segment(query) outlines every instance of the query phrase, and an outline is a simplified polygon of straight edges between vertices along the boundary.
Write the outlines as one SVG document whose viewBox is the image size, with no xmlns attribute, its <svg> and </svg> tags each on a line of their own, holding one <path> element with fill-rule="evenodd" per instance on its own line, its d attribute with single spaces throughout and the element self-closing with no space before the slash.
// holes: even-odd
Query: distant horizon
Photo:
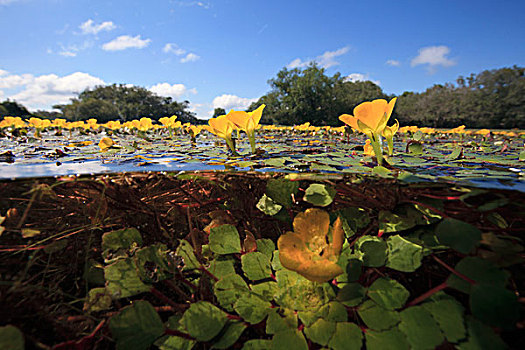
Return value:
<svg viewBox="0 0 525 350">
<path fill-rule="evenodd" d="M 117 0 L 110 3 L 95 3 L 85 0 L 70 2 L 62 0 L 0 0 L 0 22 L 4 28 L 3 53 L 0 59 L 0 101 L 8 99 L 22 104 L 30 110 L 51 110 L 52 105 L 66 103 L 78 93 L 98 85 L 127 84 L 144 87 L 160 95 L 190 101 L 190 109 L 201 120 L 210 119 L 214 108 L 243 109 L 271 90 L 267 82 L 283 68 L 305 67 L 314 60 L 331 76 L 337 72 L 351 81 L 369 80 L 379 85 L 386 94 L 400 95 L 405 91 L 422 92 L 436 84 L 454 83 L 458 77 L 500 68 L 525 65 L 525 24 L 520 17 L 525 11 L 525 3 L 521 1 L 505 1 L 495 6 L 491 1 L 430 1 L 419 3 L 400 1 L 393 8 L 390 2 L 380 1 L 370 4 L 353 1 L 335 1 L 325 5 L 310 1 L 268 1 L 263 4 L 249 1 L 160 1 L 153 3 Z"/>
</svg>

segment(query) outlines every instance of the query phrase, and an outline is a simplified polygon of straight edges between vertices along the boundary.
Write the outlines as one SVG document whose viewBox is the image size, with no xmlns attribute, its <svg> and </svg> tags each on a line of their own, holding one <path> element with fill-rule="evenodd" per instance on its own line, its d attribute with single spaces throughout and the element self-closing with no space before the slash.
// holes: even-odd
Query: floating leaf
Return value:
<svg viewBox="0 0 525 350">
<path fill-rule="evenodd" d="M 386 309 L 391 310 L 398 309 L 404 306 L 409 296 L 409 292 L 405 287 L 395 280 L 383 278 L 379 278 L 370 286 L 367 292 L 368 296 L 378 304 Z"/>
<path fill-rule="evenodd" d="M 131 305 L 123 308 L 120 313 L 112 317 L 109 324 L 111 332 L 117 343 L 116 348 L 124 350 L 135 350 L 148 349 L 153 342 L 164 333 L 164 326 L 159 316 L 151 304 L 146 301 L 138 300 Z"/>
<path fill-rule="evenodd" d="M 260 252 L 253 252 L 245 254 L 241 257 L 242 268 L 247 278 L 251 280 L 259 280 L 271 277 L 271 272 L 270 261 L 268 257 L 264 254 Z"/>
<path fill-rule="evenodd" d="M 451 218 L 447 218 L 440 222 L 436 228 L 436 234 L 441 244 L 447 245 L 461 253 L 466 254 L 470 253 L 474 249 L 481 239 L 481 231 L 475 227 L 463 221 Z"/>
<path fill-rule="evenodd" d="M 209 242 L 210 248 L 214 253 L 221 254 L 226 254 L 241 253 L 241 246 L 239 234 L 236 228 L 232 225 L 227 224 L 212 228 L 209 237 Z"/>
<path fill-rule="evenodd" d="M 398 235 L 391 236 L 387 239 L 388 251 L 387 261 L 386 266 L 399 271 L 406 272 L 412 272 L 421 266 L 421 262 L 423 255 L 423 248 L 405 239 Z"/>
<path fill-rule="evenodd" d="M 409 343 L 413 349 L 434 349 L 443 342 L 444 338 L 439 327 L 429 312 L 420 306 L 413 306 L 400 312 L 401 321 L 399 328 L 406 336 Z"/>
<path fill-rule="evenodd" d="M 24 342 L 24 337 L 21 331 L 17 327 L 10 325 L 0 327 L 0 349 L 13 350 L 24 350 L 25 348 Z"/>
<path fill-rule="evenodd" d="M 380 306 L 371 300 L 367 300 L 357 309 L 358 313 L 361 318 L 370 329 L 377 330 L 384 330 L 392 328 L 400 322 L 399 312 L 388 310 Z"/>
<path fill-rule="evenodd" d="M 355 323 L 345 322 L 340 322 L 336 324 L 336 330 L 334 334 L 330 340 L 328 345 L 331 349 L 338 350 L 359 350 L 362 346 L 362 342 L 363 334 L 361 330 Z"/>
<path fill-rule="evenodd" d="M 331 186 L 323 184 L 311 184 L 306 190 L 303 199 L 308 202 L 314 205 L 319 206 L 323 206 L 321 207 L 327 206 L 332 203 L 334 198 L 336 194 L 336 190 L 331 187 Z"/>
<path fill-rule="evenodd" d="M 520 317 L 520 306 L 516 294 L 502 287 L 489 284 L 477 284 L 472 287 L 470 298 L 470 305 L 473 315 L 485 323 L 492 326 L 507 329 L 514 329 Z"/>
<path fill-rule="evenodd" d="M 209 341 L 219 334 L 225 325 L 228 319 L 226 314 L 221 310 L 209 302 L 203 301 L 197 301 L 199 302 L 192 303 L 189 308 L 184 313 L 181 322 L 190 335 L 199 341 Z"/>
<path fill-rule="evenodd" d="M 272 216 L 277 214 L 283 207 L 283 206 L 277 203 L 265 194 L 263 194 L 263 195 L 258 202 L 256 206 L 257 208 L 267 215 L 268 215 Z"/>
</svg>

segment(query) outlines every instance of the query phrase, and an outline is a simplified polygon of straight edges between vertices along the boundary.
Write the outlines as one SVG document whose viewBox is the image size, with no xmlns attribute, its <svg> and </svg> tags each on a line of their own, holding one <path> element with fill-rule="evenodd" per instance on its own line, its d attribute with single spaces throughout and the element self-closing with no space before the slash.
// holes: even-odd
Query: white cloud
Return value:
<svg viewBox="0 0 525 350">
<path fill-rule="evenodd" d="M 372 80 L 369 78 L 369 74 L 353 73 L 351 74 L 350 74 L 344 78 L 344 81 L 356 82 L 359 81 L 370 81 L 377 85 L 380 85 L 380 81 L 376 80 Z"/>
<path fill-rule="evenodd" d="M 83 23 L 79 26 L 80 30 L 81 28 L 82 34 L 93 34 L 95 35 L 102 31 L 110 31 L 116 28 L 116 25 L 111 21 L 106 21 L 99 24 L 95 24 L 93 20 L 91 19 L 90 19 Z"/>
<path fill-rule="evenodd" d="M 193 53 L 188 53 L 186 56 L 180 59 L 180 62 L 183 63 L 191 62 L 196 61 L 200 59 L 200 56 L 197 55 Z"/>
<path fill-rule="evenodd" d="M 419 54 L 411 60 L 411 66 L 414 67 L 414 66 L 427 64 L 428 68 L 431 73 L 435 70 L 437 66 L 449 67 L 455 65 L 456 63 L 455 61 L 447 57 L 446 56 L 450 53 L 450 49 L 446 46 L 432 46 L 428 47 L 425 47 L 418 50 Z"/>
<path fill-rule="evenodd" d="M 176 99 L 185 94 L 188 93 L 196 94 L 197 93 L 196 89 L 189 89 L 183 84 L 174 84 L 172 85 L 168 83 L 159 83 L 149 88 L 149 90 L 155 93 L 160 96 L 171 97 Z"/>
<path fill-rule="evenodd" d="M 76 57 L 79 52 L 87 49 L 93 46 L 93 41 L 86 40 L 80 45 L 70 45 L 66 47 L 62 46 L 61 47 L 60 51 L 58 51 L 58 54 L 65 57 Z M 52 49 L 51 51 L 48 53 L 52 53 Z"/>
<path fill-rule="evenodd" d="M 17 0 L 0 0 L 0 5 L 7 5 L 14 2 L 19 1 Z"/>
<path fill-rule="evenodd" d="M 178 56 L 184 55 L 186 52 L 187 51 L 181 48 L 177 46 L 179 45 L 172 43 L 167 43 L 163 48 L 163 52 L 168 53 L 172 53 Z"/>
<path fill-rule="evenodd" d="M 212 104 L 214 108 L 223 108 L 227 112 L 232 109 L 239 110 L 245 110 L 249 107 L 251 103 L 255 102 L 259 99 L 255 98 L 244 98 L 234 95 L 227 94 L 223 94 L 214 98 Z"/>
<path fill-rule="evenodd" d="M 136 48 L 141 49 L 147 47 L 151 41 L 150 39 L 141 39 L 141 36 L 139 35 L 132 37 L 128 35 L 122 35 L 113 40 L 102 45 L 102 48 L 107 51 L 117 51 L 124 50 L 130 48 Z"/>
<path fill-rule="evenodd" d="M 0 69 L 0 77 L 8 74 L 8 71 Z"/>
<path fill-rule="evenodd" d="M 386 61 L 386 64 L 392 66 L 396 66 L 396 67 L 401 65 L 400 61 L 391 59 Z"/>
<path fill-rule="evenodd" d="M 0 77 L 0 88 L 5 89 L 17 89 L 22 88 L 22 90 L 5 97 L 18 101 L 30 109 L 50 109 L 52 105 L 66 103 L 72 98 L 87 88 L 91 88 L 98 85 L 103 85 L 106 83 L 101 79 L 82 72 L 77 72 L 61 77 L 55 74 L 51 74 L 38 76 L 33 76 L 32 74 L 10 75 Z"/>
<path fill-rule="evenodd" d="M 297 68 L 302 68 L 307 66 L 313 62 L 317 63 L 323 68 L 327 68 L 341 64 L 335 59 L 338 57 L 347 53 L 351 49 L 347 46 L 334 51 L 327 51 L 313 59 L 309 59 L 304 61 L 299 58 L 297 58 L 290 62 L 286 67 L 290 69 Z"/>
<path fill-rule="evenodd" d="M 180 6 L 187 7 L 196 6 L 200 7 L 204 9 L 209 9 L 211 6 L 209 2 L 197 1 L 176 1 L 175 3 Z"/>
</svg>

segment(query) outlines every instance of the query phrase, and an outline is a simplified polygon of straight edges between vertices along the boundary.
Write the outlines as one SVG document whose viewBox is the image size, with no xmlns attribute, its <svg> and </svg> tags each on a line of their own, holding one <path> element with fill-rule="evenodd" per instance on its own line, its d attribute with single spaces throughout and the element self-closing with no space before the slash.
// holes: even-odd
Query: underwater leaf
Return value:
<svg viewBox="0 0 525 350">
<path fill-rule="evenodd" d="M 470 307 L 473 315 L 485 323 L 492 326 L 510 330 L 515 328 L 516 324 L 520 318 L 520 311 L 521 307 L 515 293 L 500 286 L 494 286 L 491 284 L 477 284 L 472 287 L 470 298 Z"/>
<path fill-rule="evenodd" d="M 192 303 L 189 308 L 184 313 L 181 322 L 190 335 L 199 341 L 209 341 L 219 334 L 219 333 L 223 328 L 228 320 L 226 313 L 207 301 L 197 301 L 199 302 Z"/>
<path fill-rule="evenodd" d="M 292 310 L 284 308 L 279 310 L 274 308 L 270 310 L 266 324 L 266 334 L 276 334 L 285 331 L 290 330 L 294 330 L 297 328 L 298 324 L 297 314 Z"/>
<path fill-rule="evenodd" d="M 115 258 L 128 256 L 127 252 L 134 248 L 140 247 L 142 244 L 142 238 L 140 233 L 137 229 L 133 228 L 128 228 L 109 232 L 103 234 L 102 239 L 102 255 L 106 261 L 106 262 Z"/>
<path fill-rule="evenodd" d="M 257 251 L 258 251 L 264 254 L 270 259 L 272 259 L 273 253 L 274 252 L 276 248 L 275 244 L 271 239 L 263 238 L 261 239 L 257 239 L 256 241 Z"/>
<path fill-rule="evenodd" d="M 243 346 L 242 350 L 266 350 L 271 349 L 272 342 L 271 340 L 261 339 L 252 339 L 247 341 L 246 341 Z"/>
<path fill-rule="evenodd" d="M 508 347 L 494 331 L 493 329 L 471 316 L 467 316 L 467 325 L 468 337 L 466 341 L 458 344 L 456 346 L 458 350 L 475 350 L 482 349 L 501 350 L 508 349 Z"/>
<path fill-rule="evenodd" d="M 249 292 L 249 288 L 245 281 L 237 274 L 232 274 L 224 276 L 217 281 L 214 286 L 214 292 L 217 299 L 220 305 L 228 311 L 233 311 L 233 304 L 245 293 Z"/>
<path fill-rule="evenodd" d="M 401 321 L 399 328 L 406 336 L 409 343 L 413 349 L 434 349 L 443 342 L 444 338 L 439 327 L 436 322 L 432 317 L 430 313 L 420 306 L 412 306 L 400 312 Z"/>
<path fill-rule="evenodd" d="M 150 290 L 151 286 L 144 284 L 138 274 L 137 268 L 130 257 L 125 259 L 120 259 L 104 268 L 104 274 L 107 285 L 107 291 L 111 294 L 113 298 L 124 298 L 136 295 Z"/>
<path fill-rule="evenodd" d="M 271 216 L 276 215 L 283 207 L 283 206 L 277 203 L 272 199 L 265 194 L 263 194 L 263 195 L 258 202 L 256 206 L 257 208 L 265 214 Z"/>
<path fill-rule="evenodd" d="M 476 282 L 480 284 L 491 285 L 495 287 L 504 287 L 506 284 L 510 274 L 506 271 L 501 269 L 493 263 L 487 260 L 482 259 L 478 257 L 465 257 L 455 266 L 455 270 Z M 465 293 L 470 293 L 472 287 L 471 284 L 454 274 L 451 274 L 446 282 L 449 287 L 459 290 Z"/>
<path fill-rule="evenodd" d="M 289 270 L 284 269 L 276 272 L 276 279 L 279 287 L 275 298 L 278 304 L 287 308 L 299 311 L 315 311 L 327 303 L 336 296 L 329 284 L 322 284 L 310 281 L 297 273 Z"/>
<path fill-rule="evenodd" d="M 189 270 L 199 268 L 201 265 L 195 255 L 192 245 L 186 240 L 180 240 L 176 251 L 176 255 L 181 257 L 183 261 L 183 270 Z"/>
<path fill-rule="evenodd" d="M 404 306 L 410 294 L 406 288 L 398 282 L 396 280 L 384 278 L 379 278 L 369 287 L 367 293 L 369 297 L 373 300 L 379 305 L 389 310 L 393 310 L 398 309 Z"/>
<path fill-rule="evenodd" d="M 363 334 L 361 330 L 355 323 L 347 322 L 340 322 L 336 324 L 336 330 L 329 342 L 329 347 L 334 350 L 359 350 L 362 346 L 362 342 Z"/>
<path fill-rule="evenodd" d="M 90 313 L 100 311 L 107 310 L 111 308 L 112 302 L 111 294 L 107 292 L 106 288 L 94 288 L 88 291 L 88 295 L 84 303 L 83 310 Z"/>
<path fill-rule="evenodd" d="M 268 281 L 270 282 L 265 282 L 256 284 L 250 286 L 253 293 L 257 294 L 259 296 L 263 299 L 268 301 L 272 301 L 278 289 L 277 283 L 272 281 Z"/>
<path fill-rule="evenodd" d="M 328 308 L 326 316 L 324 316 L 327 321 L 342 322 L 346 322 L 348 319 L 348 314 L 347 310 L 343 304 L 337 301 L 331 301 L 326 307 Z"/>
<path fill-rule="evenodd" d="M 407 240 L 398 235 L 391 236 L 387 239 L 388 251 L 387 261 L 386 266 L 399 271 L 406 272 L 412 272 L 421 266 L 421 262 L 423 255 L 423 249 L 422 247 Z"/>
<path fill-rule="evenodd" d="M 272 349 L 281 349 L 308 350 L 308 346 L 306 341 L 301 331 L 297 330 L 285 330 L 274 335 L 272 339 Z"/>
<path fill-rule="evenodd" d="M 239 234 L 235 226 L 229 224 L 225 224 L 217 227 L 212 228 L 209 237 L 209 244 L 210 248 L 214 253 L 219 254 L 227 254 L 240 253 L 242 249 Z"/>
<path fill-rule="evenodd" d="M 292 181 L 284 179 L 271 179 L 267 181 L 266 190 L 265 192 L 272 200 L 286 208 L 290 208 L 292 205 L 292 194 L 295 195 L 297 194 L 299 187 L 299 181 Z"/>
<path fill-rule="evenodd" d="M 399 329 L 393 327 L 393 329 L 382 331 L 367 330 L 365 334 L 366 340 L 366 350 L 382 350 L 386 349 L 393 350 L 409 350 L 410 346 L 406 337 Z"/>
<path fill-rule="evenodd" d="M 356 254 L 360 256 L 363 261 L 363 266 L 374 267 L 380 267 L 384 265 L 387 257 L 387 246 L 386 242 L 382 239 L 378 237 L 365 235 L 361 237 L 357 240 L 355 244 L 356 250 Z"/>
<path fill-rule="evenodd" d="M 246 294 L 241 295 L 238 300 L 234 304 L 234 310 L 247 322 L 252 324 L 256 324 L 262 321 L 267 315 L 272 307 L 271 303 L 257 296 L 257 295 L 245 293 Z"/>
<path fill-rule="evenodd" d="M 150 303 L 146 301 L 139 300 L 130 305 L 125 307 L 116 315 L 111 318 L 109 325 L 112 335 L 116 341 L 116 348 L 124 350 L 135 350 L 148 349 L 153 342 L 164 333 L 164 326 L 160 317 Z"/>
<path fill-rule="evenodd" d="M 304 332 L 307 338 L 316 343 L 324 346 L 328 345 L 328 343 L 332 336 L 335 332 L 336 328 L 336 323 L 324 320 L 325 319 L 320 318 L 311 325 L 304 328 Z"/>
<path fill-rule="evenodd" d="M 348 283 L 339 290 L 337 296 L 337 300 L 346 306 L 352 307 L 356 306 L 360 304 L 364 298 L 366 293 L 366 289 L 362 285 L 358 283 Z"/>
<path fill-rule="evenodd" d="M 421 306 L 426 310 L 431 313 L 432 317 L 436 320 L 445 336 L 449 342 L 456 343 L 460 340 L 466 338 L 466 331 L 464 317 L 464 309 L 462 305 L 452 297 L 448 297 L 450 298 L 423 303 Z"/>
<path fill-rule="evenodd" d="M 0 327 L 0 349 L 19 350 L 24 350 L 25 348 L 24 342 L 24 337 L 21 331 L 16 327 L 11 325 L 8 325 Z"/>
<path fill-rule="evenodd" d="M 440 242 L 445 245 L 449 246 L 459 252 L 464 254 L 468 254 L 474 249 L 481 239 L 481 231 L 475 227 L 463 221 L 451 218 L 447 218 L 440 222 L 436 228 L 436 234 Z"/>
<path fill-rule="evenodd" d="M 241 260 L 242 268 L 247 278 L 251 280 L 259 280 L 271 277 L 271 272 L 270 261 L 268 257 L 264 254 L 260 252 L 251 252 L 241 256 Z"/>
<path fill-rule="evenodd" d="M 232 347 L 237 341 L 241 335 L 247 327 L 243 322 L 237 321 L 229 321 L 225 326 L 219 334 L 213 344 L 212 349 L 228 349 Z"/>
<path fill-rule="evenodd" d="M 231 274 L 235 274 L 235 269 L 234 265 L 235 261 L 233 257 L 229 256 L 219 256 L 211 261 L 209 266 L 208 271 L 215 276 L 220 279 L 226 276 Z"/>
<path fill-rule="evenodd" d="M 368 328 L 375 330 L 385 330 L 389 329 L 393 327 L 400 322 L 399 312 L 388 310 L 382 307 L 377 304 L 372 300 L 366 300 L 358 309 L 357 311 L 362 320 L 364 321 Z"/>
<path fill-rule="evenodd" d="M 153 245 L 137 250 L 133 258 L 138 269 L 139 275 L 143 282 L 148 283 L 155 283 L 164 280 L 171 276 L 169 264 L 167 258 L 169 250 L 167 248 L 165 244 L 153 244 Z"/>
<path fill-rule="evenodd" d="M 314 205 L 323 207 L 331 204 L 336 194 L 336 190 L 329 185 L 321 184 L 311 184 L 306 190 L 303 199 L 308 202 Z"/>
</svg>

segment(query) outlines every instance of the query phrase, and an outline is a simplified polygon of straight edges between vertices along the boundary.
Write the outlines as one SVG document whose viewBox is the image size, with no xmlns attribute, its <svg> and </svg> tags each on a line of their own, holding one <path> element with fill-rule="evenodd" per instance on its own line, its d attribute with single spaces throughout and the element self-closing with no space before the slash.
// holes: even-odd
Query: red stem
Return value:
<svg viewBox="0 0 525 350">
<path fill-rule="evenodd" d="M 408 307 L 419 304 L 421 302 L 425 300 L 434 294 L 448 287 L 445 281 L 439 285 L 431 289 L 425 293 L 408 303 L 407 306 Z"/>
<path fill-rule="evenodd" d="M 195 340 L 195 338 L 194 338 L 188 334 L 177 330 L 167 329 L 165 329 L 164 334 L 167 335 L 177 336 L 183 338 L 191 340 Z"/>
<path fill-rule="evenodd" d="M 437 262 L 448 270 L 452 273 L 464 280 L 472 285 L 476 284 L 476 281 L 473 280 L 461 273 L 451 267 L 444 262 L 440 259 L 434 255 L 432 255 L 432 256 L 436 262 Z"/>
</svg>

